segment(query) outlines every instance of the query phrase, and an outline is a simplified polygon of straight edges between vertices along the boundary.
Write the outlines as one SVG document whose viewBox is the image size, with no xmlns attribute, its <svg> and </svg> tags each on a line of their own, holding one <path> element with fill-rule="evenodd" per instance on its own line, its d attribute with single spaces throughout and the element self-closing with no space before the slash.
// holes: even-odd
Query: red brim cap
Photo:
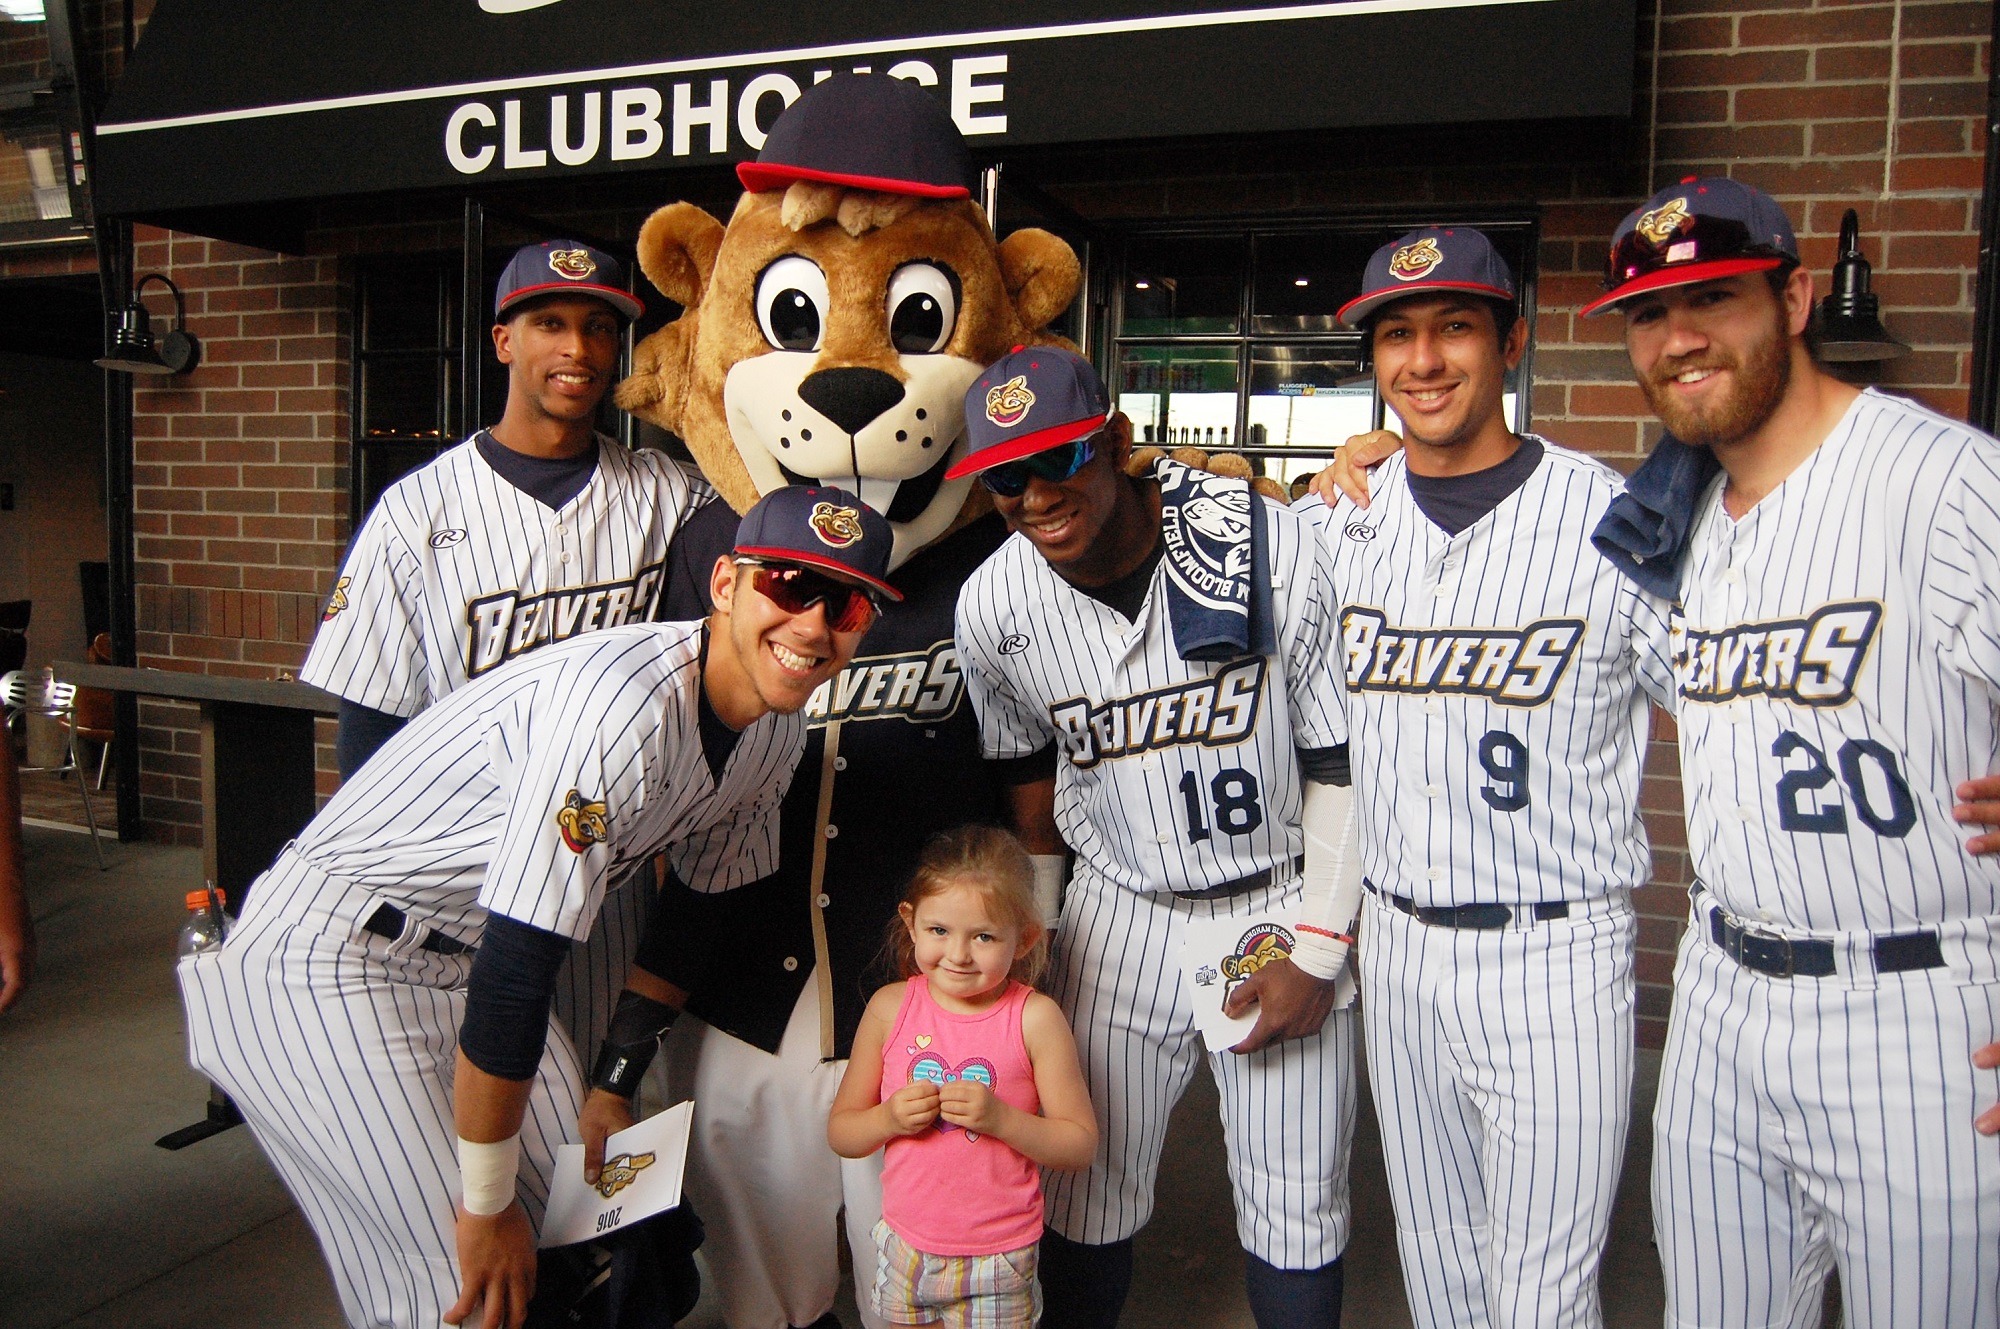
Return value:
<svg viewBox="0 0 2000 1329">
<path fill-rule="evenodd" d="M 745 161 L 737 165 L 736 172 L 743 187 L 752 192 L 767 192 L 785 188 L 796 181 L 808 181 L 887 193 L 941 199 L 970 198 L 970 190 L 962 185 L 951 185 L 829 171 L 773 162 Z"/>
<path fill-rule="evenodd" d="M 963 458 L 946 471 L 945 479 L 954 480 L 1092 435 L 1104 427 L 1107 418 L 1104 414 L 1053 426 L 982 449 Z"/>
<path fill-rule="evenodd" d="M 1360 321 L 1382 305 L 1403 297 L 1434 292 L 1465 292 L 1496 300 L 1512 305 L 1515 298 L 1512 292 L 1485 283 L 1444 281 L 1432 282 L 1405 283 L 1365 293 L 1344 305 L 1336 312 L 1337 320 L 1350 326 L 1358 326 Z"/>
<path fill-rule="evenodd" d="M 888 584 L 835 559 L 823 558 L 796 549 L 760 546 L 737 546 L 733 551 L 736 555 L 797 564 L 825 571 L 841 579 L 861 583 L 894 601 L 902 601 L 905 595 Z"/>
<path fill-rule="evenodd" d="M 1607 312 L 1626 299 L 1648 292 L 1778 268 L 1789 260 L 1778 257 L 1740 257 L 1693 263 L 1663 268 L 1626 282 L 1589 303 L 1578 311 L 1580 317 L 1588 317 Z"/>
<path fill-rule="evenodd" d="M 552 294 L 583 295 L 601 299 L 628 320 L 637 320 L 643 313 L 643 304 L 632 294 L 622 289 L 588 282 L 561 281 L 536 284 L 519 288 L 509 294 L 505 301 L 496 308 L 496 317 L 503 317 L 508 310 L 526 300 Z"/>
</svg>

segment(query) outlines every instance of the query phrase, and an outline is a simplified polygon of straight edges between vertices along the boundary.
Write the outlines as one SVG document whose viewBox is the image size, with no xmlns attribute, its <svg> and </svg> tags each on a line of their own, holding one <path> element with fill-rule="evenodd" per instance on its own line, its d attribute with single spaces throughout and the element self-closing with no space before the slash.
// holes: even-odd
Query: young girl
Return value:
<svg viewBox="0 0 2000 1329">
<path fill-rule="evenodd" d="M 1097 1129 L 1070 1028 L 1055 1002 L 1030 988 L 1046 961 L 1047 940 L 1034 903 L 1032 862 L 1014 837 L 993 828 L 971 825 L 935 838 L 922 856 L 891 937 L 905 980 L 879 990 L 865 1012 L 828 1122 L 829 1143 L 842 1156 L 860 1159 L 886 1146 L 877 1269 L 856 1273 L 889 1323 L 1001 1329 L 1034 1324 L 1042 1308 L 1034 1271 L 1043 1211 L 1039 1167 L 1074 1171 L 1088 1166 L 1096 1149 Z"/>
</svg>

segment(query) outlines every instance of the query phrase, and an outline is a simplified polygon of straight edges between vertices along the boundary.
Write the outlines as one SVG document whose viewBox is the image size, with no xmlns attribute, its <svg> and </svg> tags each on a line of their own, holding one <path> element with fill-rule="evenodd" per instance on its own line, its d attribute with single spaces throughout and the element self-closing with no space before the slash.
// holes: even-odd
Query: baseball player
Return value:
<svg viewBox="0 0 2000 1329">
<path fill-rule="evenodd" d="M 719 891 L 769 873 L 778 851 L 775 809 L 804 743 L 803 707 L 815 688 L 846 665 L 873 615 L 893 538 L 886 521 L 840 490 L 799 487 L 776 492 L 747 514 L 734 556 L 717 559 L 711 574 L 716 608 L 706 621 L 607 629 L 551 646 L 426 710 L 356 776 L 256 884 L 225 946 L 182 962 L 193 1062 L 231 1093 L 320 1238 L 350 1323 L 369 1326 L 458 1324 L 483 1301 L 485 1325 L 519 1325 L 534 1284 L 533 1228 L 547 1198 L 555 1147 L 571 1135 L 582 1092 L 574 1048 L 548 1014 L 555 971 L 625 868 L 669 846 L 679 871 Z"/>
<path fill-rule="evenodd" d="M 1041 1270 L 1050 1327 L 1115 1325 L 1131 1279 L 1131 1237 L 1148 1220 L 1167 1117 L 1198 1065 L 1194 1013 L 1179 981 L 1179 952 L 1188 920 L 1280 913 L 1295 921 L 1298 947 L 1242 984 L 1231 1008 L 1260 1003 L 1255 1029 L 1237 1047 L 1208 1053 L 1220 1093 L 1251 1310 L 1262 1327 L 1337 1324 L 1348 1219 L 1347 1163 L 1354 1113 L 1352 1010 L 1335 1010 L 1335 988 L 1350 942 L 1360 877 L 1340 848 L 1349 810 L 1336 604 L 1323 551 L 1305 523 L 1233 481 L 1198 476 L 1167 460 L 1147 479 L 1126 476 L 1132 431 L 1085 360 L 1047 346 L 1017 351 L 993 365 L 968 393 L 969 470 L 976 470 L 1014 534 L 969 580 L 958 601 L 957 644 L 988 758 L 1053 763 L 1054 776 L 1013 790 L 1016 826 L 1032 849 L 1077 852 L 1060 915 L 1050 989 L 1074 1025 L 1101 1134 L 1090 1170 L 1050 1178 Z"/>
<path fill-rule="evenodd" d="M 660 451 L 628 449 L 594 431 L 598 405 L 613 381 L 625 325 L 642 311 L 614 258 L 578 241 L 552 240 L 520 249 L 496 285 L 494 347 L 508 371 L 508 399 L 501 420 L 388 487 L 354 538 L 299 677 L 340 696 L 339 765 L 344 779 L 420 710 L 526 652 L 585 632 L 651 619 L 661 594 L 667 547 L 685 516 L 710 491 Z M 601 926 L 576 953 L 558 988 L 558 1010 L 580 1044 L 592 1047 L 601 1035 L 643 922 L 646 890 L 623 881 L 615 886 Z"/>
<path fill-rule="evenodd" d="M 1604 295 L 1583 311 L 1621 310 L 1635 376 L 1674 441 L 1660 466 L 1707 461 L 1720 479 L 1681 487 L 1692 528 L 1663 565 L 1679 574 L 1672 643 L 1694 886 L 1691 923 L 1681 945 L 1655 1125 L 1654 1210 L 1672 1325 L 1815 1324 L 1825 1273 L 1836 1267 L 1850 1325 L 2000 1325 L 2000 1152 L 1973 1124 L 2000 1091 L 1990 1046 L 2000 1035 L 2000 862 L 1968 853 L 1952 814 L 1956 785 L 2000 758 L 2000 443 L 1914 404 L 1843 384 L 1814 365 L 1808 337 L 1814 292 L 1783 210 L 1762 192 L 1728 179 L 1698 179 L 1664 189 L 1622 222 L 1612 243 Z M 1662 564 L 1650 548 L 1637 571 Z"/>
<path fill-rule="evenodd" d="M 1403 422 L 1407 450 L 1372 476 L 1372 507 L 1303 499 L 1299 510 L 1321 529 L 1338 587 L 1366 882 L 1363 1016 L 1406 1290 L 1417 1326 L 1602 1325 L 1598 1278 L 1630 1118 L 1636 921 L 1629 894 L 1651 874 L 1638 798 L 1650 694 L 1669 697 L 1663 607 L 1589 547 L 1589 531 L 1623 485 L 1608 466 L 1508 427 L 1502 389 L 1527 344 L 1511 273 L 1482 234 L 1469 228 L 1423 228 L 1377 250 L 1341 320 L 1366 329 L 1379 395 Z"/>
</svg>

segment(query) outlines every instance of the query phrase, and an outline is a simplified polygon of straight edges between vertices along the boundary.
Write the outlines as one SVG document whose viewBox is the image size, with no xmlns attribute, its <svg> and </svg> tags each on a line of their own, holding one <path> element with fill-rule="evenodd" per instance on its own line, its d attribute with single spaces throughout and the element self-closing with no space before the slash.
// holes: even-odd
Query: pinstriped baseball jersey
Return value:
<svg viewBox="0 0 2000 1329">
<path fill-rule="evenodd" d="M 776 865 L 778 806 L 803 747 L 806 723 L 799 715 L 766 714 L 742 732 L 718 785 L 707 766 L 698 729 L 702 624 L 676 623 L 609 629 L 546 648 L 477 689 L 463 689 L 428 709 L 387 743 L 370 765 L 384 777 L 347 783 L 294 845 L 313 866 L 464 942 L 476 945 L 487 910 L 575 939 L 587 935 L 605 892 L 629 867 L 670 844 L 681 877 L 719 891 L 765 875 Z"/>
<path fill-rule="evenodd" d="M 1302 786 L 1295 749 L 1332 747 L 1347 741 L 1333 591 L 1325 556 L 1309 527 L 1285 509 L 1271 508 L 1269 530 L 1278 654 L 1219 664 L 1183 661 L 1175 651 L 1164 598 L 1165 564 L 1155 571 L 1137 622 L 1068 585 L 1021 534 L 1012 535 L 969 579 L 959 598 L 956 637 L 969 693 L 980 719 L 982 748 L 989 758 L 1019 757 L 1060 742 L 1055 815 L 1065 840 L 1099 875 L 1129 890 L 1204 890 L 1275 867 L 1286 872 L 1304 846 L 1300 825 Z"/>
<path fill-rule="evenodd" d="M 1737 917 L 1803 930 L 1888 931 L 2000 914 L 2000 859 L 1969 857 L 1950 811 L 1956 782 L 1993 771 L 2000 744 L 2000 444 L 1949 419 L 1870 390 L 1859 397 L 1815 453 L 1739 521 L 1727 516 L 1719 481 L 1699 513 L 1672 635 L 1691 850 L 1697 876 L 1716 900 Z"/>
<path fill-rule="evenodd" d="M 1671 685 L 1662 642 L 1665 609 L 1616 572 L 1588 543 L 1589 532 L 1623 484 L 1615 472 L 1591 459 L 1542 441 L 1543 459 L 1523 484 L 1484 518 L 1452 537 L 1415 503 L 1401 455 L 1373 472 L 1369 509 L 1301 500 L 1300 509 L 1322 532 L 1340 592 L 1346 687 L 1356 735 L 1353 750 L 1364 866 L 1370 880 L 1425 905 L 1582 900 L 1638 886 L 1651 874 L 1648 846 L 1638 811 L 1648 692 L 1665 701 Z"/>
<path fill-rule="evenodd" d="M 479 453 L 476 435 L 389 487 L 364 522 L 342 569 L 300 678 L 357 704 L 406 718 L 527 650 L 593 630 L 648 620 L 660 595 L 667 546 L 683 518 L 711 492 L 662 452 L 630 449 L 600 435 L 597 467 L 586 487 L 559 510 L 551 510 L 498 475 Z"/>
</svg>

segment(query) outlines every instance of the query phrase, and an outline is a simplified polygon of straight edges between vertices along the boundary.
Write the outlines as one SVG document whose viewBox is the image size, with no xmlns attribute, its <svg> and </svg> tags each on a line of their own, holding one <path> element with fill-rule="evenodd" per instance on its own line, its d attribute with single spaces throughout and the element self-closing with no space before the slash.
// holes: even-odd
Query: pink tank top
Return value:
<svg viewBox="0 0 2000 1329">
<path fill-rule="evenodd" d="M 917 1135 L 893 1139 L 887 1144 L 883 1178 L 883 1216 L 893 1231 L 915 1250 L 945 1256 L 991 1255 L 1035 1244 L 1043 1232 L 1043 1209 L 1039 1166 L 1000 1140 L 967 1132 L 940 1119 Z M 1039 1100 L 1022 1032 L 1022 1012 L 1032 989 L 1014 980 L 988 1010 L 973 1016 L 943 1011 L 929 995 L 927 979 L 920 975 L 907 980 L 905 996 L 884 1049 L 880 1094 L 883 1100 L 916 1079 L 982 1081 L 1005 1103 L 1028 1113 L 1039 1113 Z"/>
</svg>

